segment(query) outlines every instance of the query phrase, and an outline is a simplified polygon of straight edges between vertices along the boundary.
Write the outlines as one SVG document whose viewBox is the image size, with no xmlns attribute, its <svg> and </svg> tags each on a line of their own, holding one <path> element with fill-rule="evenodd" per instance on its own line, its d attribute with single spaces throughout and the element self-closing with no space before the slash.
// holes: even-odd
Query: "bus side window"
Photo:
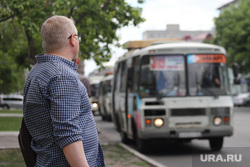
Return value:
<svg viewBox="0 0 250 167">
<path fill-rule="evenodd" d="M 121 70 L 120 71 L 121 67 L 121 64 L 119 64 L 121 63 L 117 64 L 117 72 L 115 73 L 114 84 L 115 82 L 114 89 L 115 87 L 114 91 L 117 92 L 119 92 L 120 84 L 121 80 L 120 82 L 121 78 L 121 74 L 120 76 Z"/>
<path fill-rule="evenodd" d="M 133 77 L 134 75 L 133 84 L 133 92 L 137 92 L 138 90 L 139 73 L 140 65 L 140 57 L 138 56 L 133 58 L 134 72 L 133 70 L 134 74 Z"/>
<path fill-rule="evenodd" d="M 134 74 L 134 67 L 130 67 L 129 69 L 128 67 L 128 73 L 127 71 L 128 76 L 127 79 L 128 77 L 127 84 L 128 88 L 131 89 L 133 88 L 133 84 Z"/>
<path fill-rule="evenodd" d="M 126 85 L 125 85 L 127 77 L 126 79 L 126 65 L 125 61 L 121 63 L 121 70 L 120 68 L 121 72 L 121 79 L 120 88 L 120 92 L 125 92 L 126 88 Z"/>
</svg>

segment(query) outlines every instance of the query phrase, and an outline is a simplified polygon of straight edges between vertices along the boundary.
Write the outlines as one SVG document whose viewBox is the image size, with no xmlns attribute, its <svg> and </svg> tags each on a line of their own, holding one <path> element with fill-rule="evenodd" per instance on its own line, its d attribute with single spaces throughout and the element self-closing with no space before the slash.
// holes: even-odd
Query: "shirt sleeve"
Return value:
<svg viewBox="0 0 250 167">
<path fill-rule="evenodd" d="M 51 80 L 49 89 L 50 93 L 50 102 L 51 116 L 53 131 L 54 138 L 56 143 L 58 143 L 61 148 L 65 147 L 67 145 L 79 140 L 82 140 L 82 132 L 79 123 L 81 96 L 76 79 L 71 76 L 57 76 Z"/>
</svg>

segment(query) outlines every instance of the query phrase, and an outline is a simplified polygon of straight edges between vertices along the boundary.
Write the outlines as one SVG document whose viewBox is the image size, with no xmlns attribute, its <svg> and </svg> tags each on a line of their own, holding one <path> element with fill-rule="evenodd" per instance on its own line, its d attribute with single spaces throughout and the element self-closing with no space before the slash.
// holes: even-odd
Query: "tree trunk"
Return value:
<svg viewBox="0 0 250 167">
<path fill-rule="evenodd" d="M 26 32 L 26 34 L 28 41 L 29 49 L 28 47 L 29 51 L 28 49 L 28 54 L 26 59 L 29 64 L 33 64 L 34 66 L 35 62 L 35 49 L 34 42 L 33 38 L 31 34 L 28 30 L 24 31 Z"/>
</svg>

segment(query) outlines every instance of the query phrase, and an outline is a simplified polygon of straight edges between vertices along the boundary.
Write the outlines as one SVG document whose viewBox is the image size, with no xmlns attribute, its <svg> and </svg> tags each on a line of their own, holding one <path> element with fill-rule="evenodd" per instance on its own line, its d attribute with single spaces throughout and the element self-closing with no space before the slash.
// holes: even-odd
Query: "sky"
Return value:
<svg viewBox="0 0 250 167">
<path fill-rule="evenodd" d="M 136 0 L 124 0 L 129 4 L 135 7 L 141 7 L 143 11 L 142 10 L 142 15 L 146 20 L 145 22 L 140 24 L 136 27 L 131 25 L 123 28 L 117 31 L 117 34 L 119 38 L 119 43 L 123 44 L 128 41 L 133 40 L 143 40 L 142 36 L 144 31 L 153 30 L 166 30 L 166 24 L 179 24 L 181 31 L 188 30 L 211 30 L 214 26 L 214 18 L 219 16 L 219 12 L 218 8 L 227 3 L 233 0 L 147 0 L 142 4 L 138 4 Z M 112 57 L 109 62 L 103 64 L 105 65 L 114 65 L 115 61 L 128 50 L 112 47 Z M 89 60 L 85 60 L 85 76 L 88 76 L 89 73 L 98 68 L 93 59 Z"/>
</svg>

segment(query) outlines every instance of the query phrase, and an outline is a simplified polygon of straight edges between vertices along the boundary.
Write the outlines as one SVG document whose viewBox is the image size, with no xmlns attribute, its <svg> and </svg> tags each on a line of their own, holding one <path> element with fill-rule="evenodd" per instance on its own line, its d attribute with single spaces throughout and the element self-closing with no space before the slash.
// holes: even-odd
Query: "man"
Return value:
<svg viewBox="0 0 250 167">
<path fill-rule="evenodd" d="M 74 24 L 73 20 L 63 16 L 53 16 L 46 20 L 41 27 L 41 32 L 43 44 L 44 55 L 36 55 L 37 62 L 27 78 L 24 89 L 24 120 L 32 137 L 31 147 L 37 153 L 36 166 L 61 167 L 69 166 L 74 167 L 88 167 L 105 166 L 102 152 L 99 143 L 97 128 L 91 110 L 86 89 L 79 79 L 76 70 L 76 65 L 72 60 L 78 55 L 80 38 Z"/>
<path fill-rule="evenodd" d="M 91 91 L 90 84 L 88 79 L 82 75 L 80 75 L 79 78 L 80 80 L 86 88 L 87 89 L 87 93 L 89 98 L 91 97 Z M 80 62 L 80 58 L 76 57 L 77 58 L 73 59 L 73 62 L 75 62 L 77 66 L 77 70 Z"/>
</svg>

